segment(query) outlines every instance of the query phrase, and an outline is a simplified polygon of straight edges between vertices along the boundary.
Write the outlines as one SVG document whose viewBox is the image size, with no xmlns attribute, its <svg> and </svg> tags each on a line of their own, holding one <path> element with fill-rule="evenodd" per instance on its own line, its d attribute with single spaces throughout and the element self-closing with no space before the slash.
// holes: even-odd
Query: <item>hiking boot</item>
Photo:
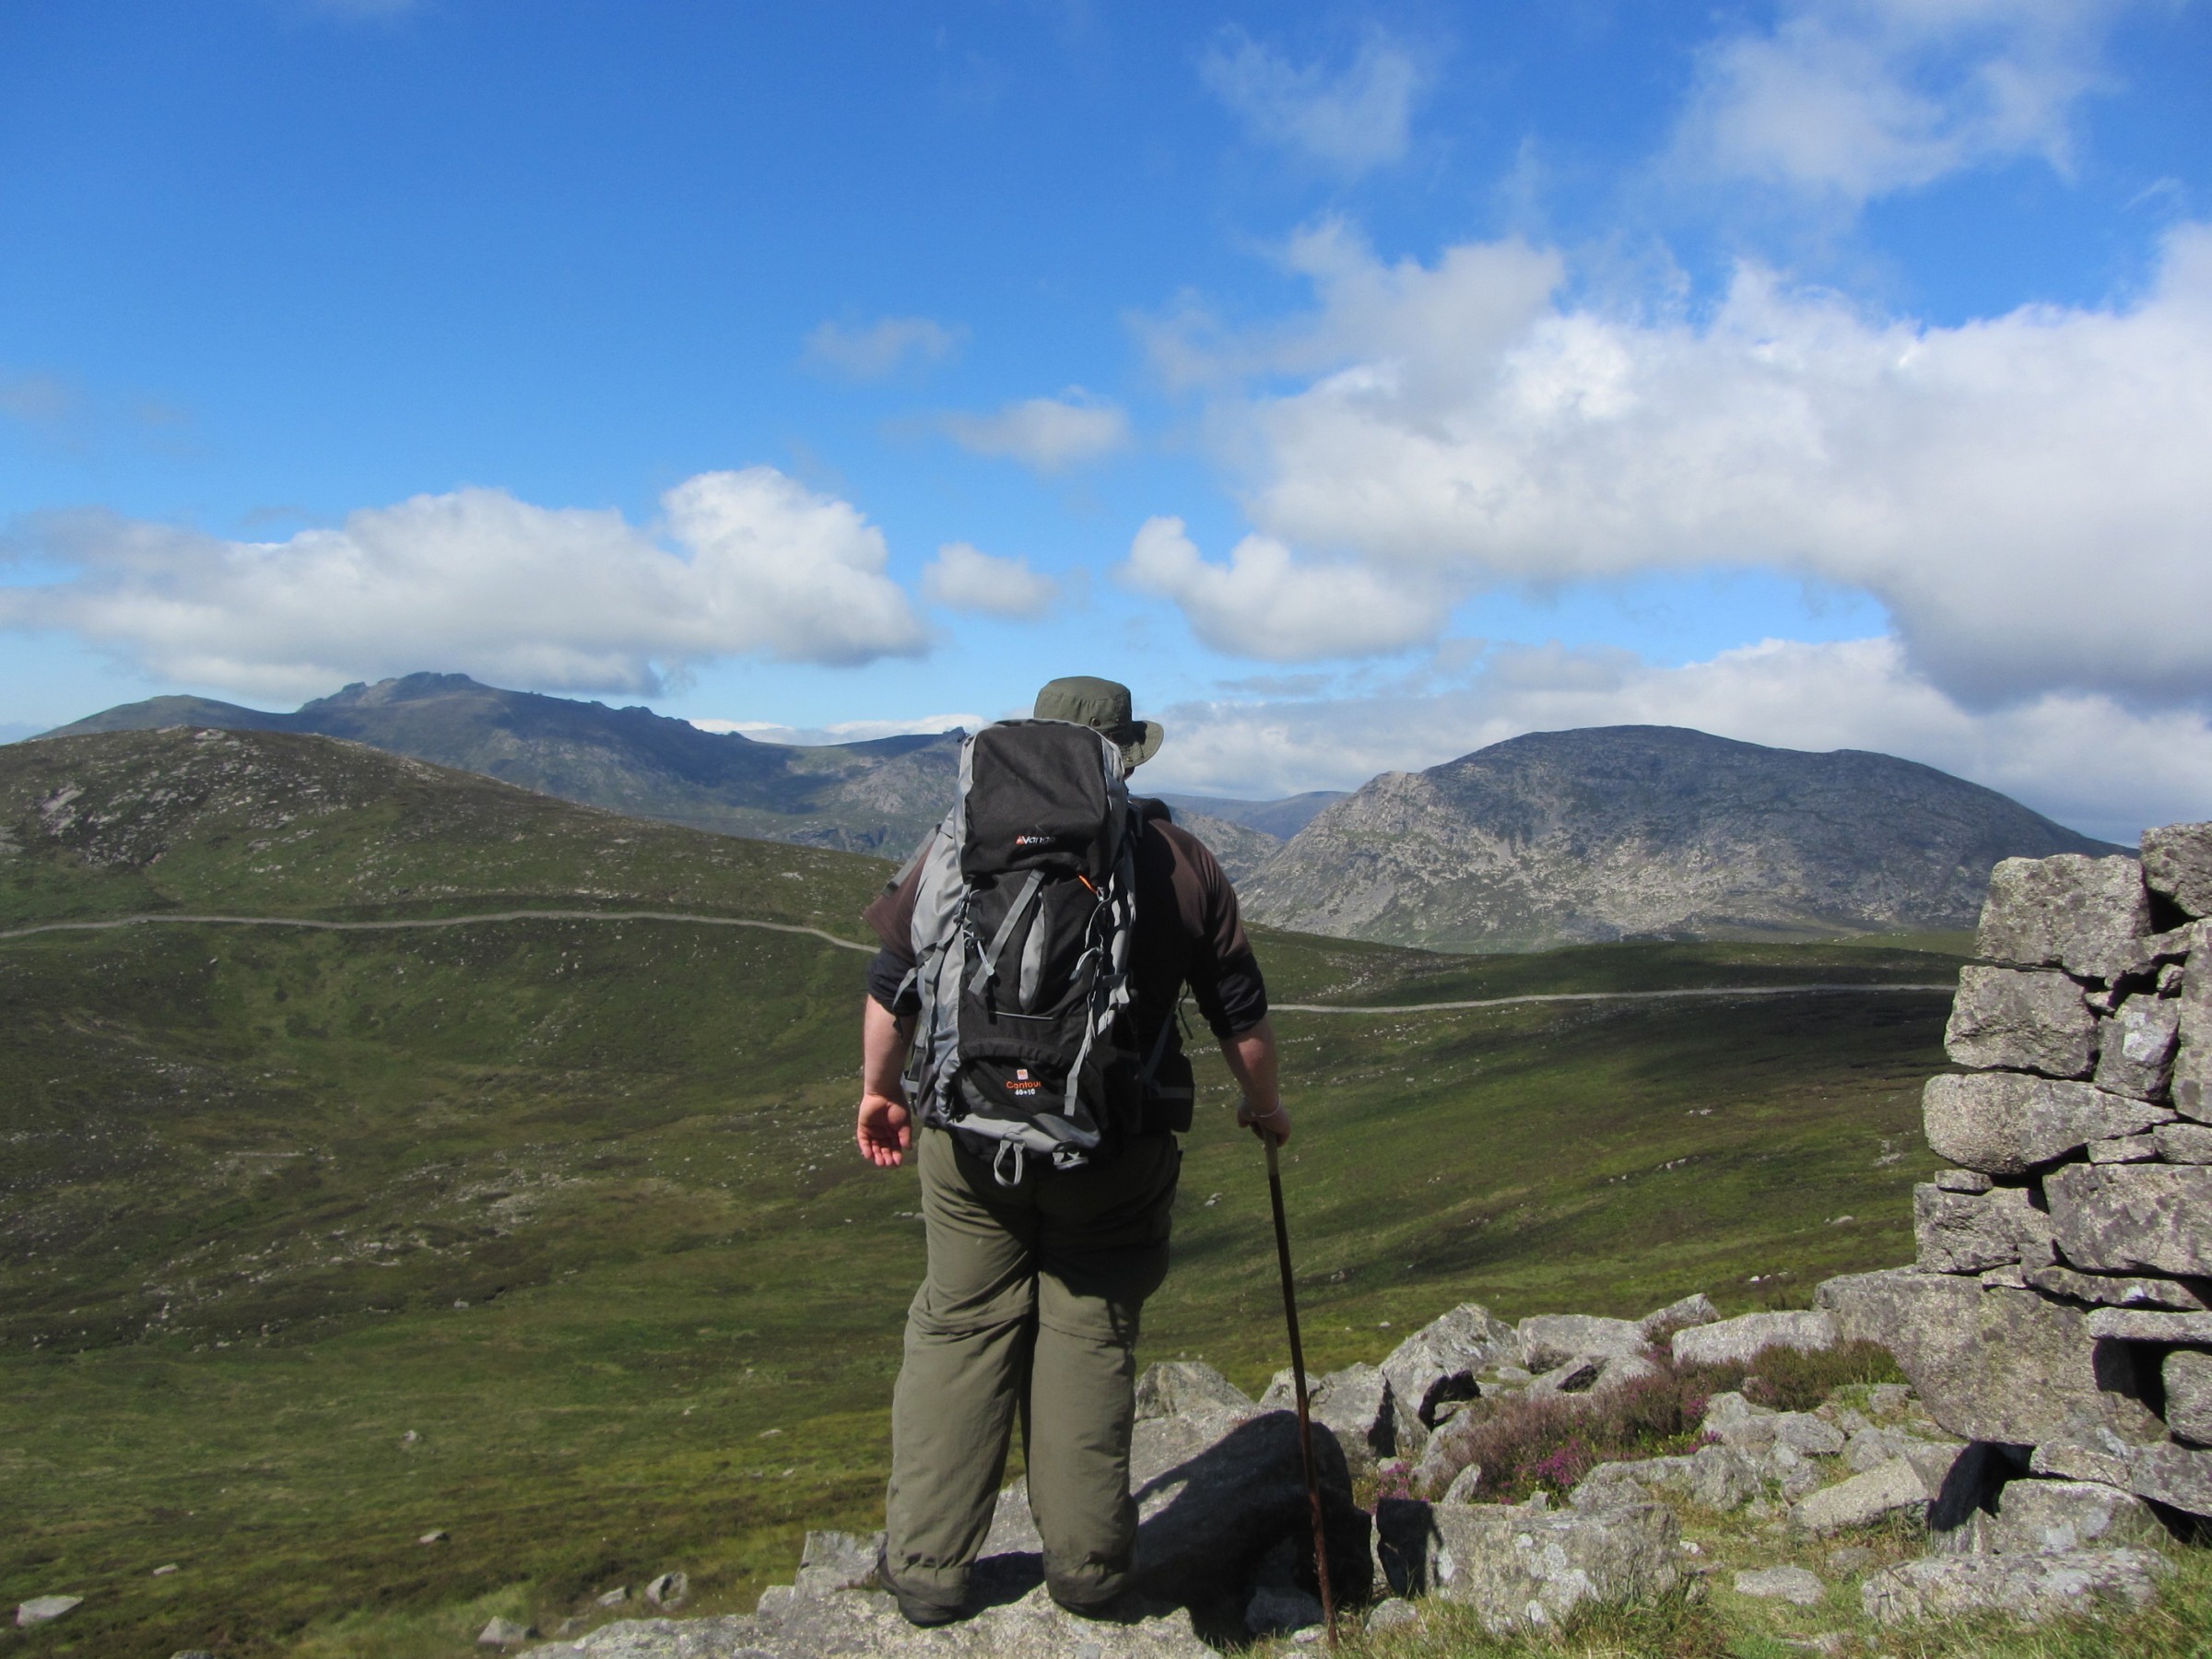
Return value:
<svg viewBox="0 0 2212 1659">
<path fill-rule="evenodd" d="M 1101 1597 L 1093 1587 L 1088 1594 L 1079 1594 L 1072 1587 L 1065 1589 L 1047 1581 L 1048 1593 L 1054 1603 L 1074 1617 L 1095 1622 L 1113 1624 L 1132 1624 L 1143 1620 L 1148 1610 L 1126 1584 Z"/>
<path fill-rule="evenodd" d="M 936 1628 L 955 1622 L 962 1617 L 963 1607 L 958 1603 L 950 1604 L 918 1594 L 901 1585 L 890 1571 L 885 1547 L 879 1545 L 875 1575 L 879 1585 L 891 1595 L 900 1614 L 910 1625 L 923 1629 Z"/>
</svg>

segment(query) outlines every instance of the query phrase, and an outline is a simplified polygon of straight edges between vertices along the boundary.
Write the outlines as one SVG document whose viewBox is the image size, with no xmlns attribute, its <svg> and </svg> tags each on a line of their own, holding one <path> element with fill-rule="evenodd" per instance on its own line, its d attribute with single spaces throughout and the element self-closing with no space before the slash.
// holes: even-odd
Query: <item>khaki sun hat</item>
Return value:
<svg viewBox="0 0 2212 1659">
<path fill-rule="evenodd" d="M 1164 729 L 1156 722 L 1134 720 L 1131 691 L 1122 684 L 1093 677 L 1078 676 L 1055 678 L 1039 690 L 1032 717 L 1069 722 L 1088 725 L 1109 736 L 1122 747 L 1126 765 L 1133 768 L 1155 755 L 1164 739 Z"/>
</svg>

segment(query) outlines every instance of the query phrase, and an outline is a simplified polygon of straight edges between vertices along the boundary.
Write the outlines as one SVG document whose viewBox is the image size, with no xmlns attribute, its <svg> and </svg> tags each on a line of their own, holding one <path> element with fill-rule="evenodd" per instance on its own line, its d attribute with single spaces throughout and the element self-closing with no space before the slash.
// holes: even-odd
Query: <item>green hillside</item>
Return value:
<svg viewBox="0 0 2212 1659">
<path fill-rule="evenodd" d="M 862 954 L 803 935 L 671 922 L 535 919 L 356 934 L 182 924 L 0 940 L 0 1601 L 69 1592 L 86 1606 L 16 1641 L 20 1653 L 460 1653 L 493 1610 L 551 1625 L 610 1585 L 683 1567 L 700 1609 L 739 1605 L 792 1565 L 804 1527 L 871 1524 L 879 1512 L 888 1392 L 921 1249 L 912 1174 L 866 1170 L 848 1142 Z M 1917 1084 L 1940 1064 L 1941 994 L 1884 993 L 1516 1006 L 1442 1013 L 1280 1016 L 1299 1133 L 1286 1169 L 1313 1360 L 1376 1358 L 1409 1327 L 1469 1297 L 1505 1312 L 1636 1312 L 1698 1287 L 1731 1308 L 1803 1300 L 1819 1276 L 1907 1256 L 1907 1187 L 1934 1163 L 1917 1137 Z M 629 820 L 320 738 L 151 732 L 0 748 L 0 928 L 151 912 L 402 920 L 532 909 L 678 911 L 860 934 L 854 916 L 887 865 Z M 1277 1001 L 1375 1005 L 1594 990 L 1950 977 L 1954 958 L 1863 947 L 1634 947 L 1469 961 L 1271 933 L 1259 941 Z M 1186 1163 L 1174 1275 L 1147 1313 L 1147 1357 L 1203 1354 L 1254 1387 L 1283 1360 L 1259 1157 L 1229 1124 L 1227 1077 L 1212 1063 Z"/>
</svg>

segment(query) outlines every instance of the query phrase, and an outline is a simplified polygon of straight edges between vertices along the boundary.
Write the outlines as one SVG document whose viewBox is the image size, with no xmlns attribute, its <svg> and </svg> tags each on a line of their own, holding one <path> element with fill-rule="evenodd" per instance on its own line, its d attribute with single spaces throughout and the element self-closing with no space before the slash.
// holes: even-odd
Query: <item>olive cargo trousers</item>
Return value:
<svg viewBox="0 0 2212 1659">
<path fill-rule="evenodd" d="M 885 1563 L 902 1592 L 947 1608 L 959 1605 L 991 1523 L 1017 1416 L 1024 1431 L 1030 1507 L 1043 1543 L 1046 1582 L 1058 1599 L 1078 1605 L 1105 1602 L 1126 1584 L 1137 1524 L 1127 1477 L 1134 1411 L 1134 1350 L 1142 1302 L 1163 1282 L 1181 1150 L 1169 1134 L 1134 1137 L 1105 1165 L 1061 1172 L 1030 1165 L 1017 1187 L 999 1187 L 986 1160 L 963 1149 L 948 1131 L 922 1129 L 917 1152 L 927 1239 L 927 1276 L 911 1304 L 895 1399 Z"/>
</svg>

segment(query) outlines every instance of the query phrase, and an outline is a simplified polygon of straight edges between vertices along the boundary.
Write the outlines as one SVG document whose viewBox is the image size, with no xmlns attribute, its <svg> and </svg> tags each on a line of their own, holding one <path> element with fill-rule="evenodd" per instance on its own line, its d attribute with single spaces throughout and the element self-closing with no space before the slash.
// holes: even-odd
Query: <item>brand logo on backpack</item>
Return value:
<svg viewBox="0 0 2212 1659">
<path fill-rule="evenodd" d="M 1013 1077 L 1006 1082 L 1006 1092 L 1024 1104 L 1030 1103 L 1041 1088 L 1041 1082 L 1031 1077 L 1030 1071 L 1024 1067 L 1017 1069 Z"/>
<path fill-rule="evenodd" d="M 1059 839 L 1053 835 L 1031 832 L 1015 835 L 1013 844 L 1018 853 L 1032 851 L 1053 846 Z"/>
</svg>

